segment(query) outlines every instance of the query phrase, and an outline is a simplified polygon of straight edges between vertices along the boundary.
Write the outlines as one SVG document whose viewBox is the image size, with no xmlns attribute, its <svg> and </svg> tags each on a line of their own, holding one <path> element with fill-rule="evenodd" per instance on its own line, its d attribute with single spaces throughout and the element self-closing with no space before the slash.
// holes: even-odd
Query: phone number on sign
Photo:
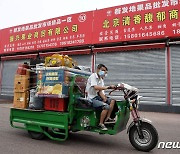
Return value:
<svg viewBox="0 0 180 154">
<path fill-rule="evenodd" d="M 60 42 L 60 45 L 67 45 L 76 44 L 80 44 L 84 43 L 85 40 L 83 39 L 77 39 L 79 40 L 74 40 L 64 41 Z"/>
<path fill-rule="evenodd" d="M 180 34 L 180 29 L 176 29 L 178 30 L 173 30 L 173 34 Z"/>
<path fill-rule="evenodd" d="M 165 34 L 165 32 L 163 31 L 156 31 L 154 32 L 146 32 L 140 33 L 126 34 L 124 36 L 125 39 L 142 38 L 149 37 L 160 36 L 164 36 Z"/>
</svg>

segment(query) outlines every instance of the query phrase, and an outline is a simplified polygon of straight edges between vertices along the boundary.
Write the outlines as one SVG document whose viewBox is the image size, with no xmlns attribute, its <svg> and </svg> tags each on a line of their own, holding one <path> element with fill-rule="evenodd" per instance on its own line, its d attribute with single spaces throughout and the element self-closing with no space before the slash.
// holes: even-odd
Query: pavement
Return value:
<svg viewBox="0 0 180 154">
<path fill-rule="evenodd" d="M 0 99 L 0 104 L 12 104 L 13 102 L 13 100 L 5 99 Z"/>
<path fill-rule="evenodd" d="M 13 128 L 10 125 L 9 120 L 10 108 L 13 104 L 1 103 L 0 106 L 0 154 L 60 154 L 110 154 L 138 154 L 145 153 L 136 150 L 130 144 L 126 130 L 116 135 L 100 135 L 96 133 L 84 132 L 70 133 L 69 137 L 66 141 L 62 142 L 53 141 L 49 139 L 41 140 L 35 140 L 30 138 L 27 131 Z M 167 142 L 169 141 L 176 142 L 180 142 L 180 114 L 163 113 L 147 112 L 140 112 L 141 117 L 144 118 L 150 119 L 157 130 L 159 134 L 159 142 L 163 141 Z M 180 154 L 180 149 L 158 149 L 157 147 L 148 153 L 153 154 Z M 129 122 L 132 122 L 131 118 Z"/>
</svg>

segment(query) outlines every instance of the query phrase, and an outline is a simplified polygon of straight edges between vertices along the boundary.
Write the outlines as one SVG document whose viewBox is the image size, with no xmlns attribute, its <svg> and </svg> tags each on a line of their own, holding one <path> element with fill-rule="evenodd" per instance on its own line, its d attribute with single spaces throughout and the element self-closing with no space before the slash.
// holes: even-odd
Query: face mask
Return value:
<svg viewBox="0 0 180 154">
<path fill-rule="evenodd" d="M 105 73 L 105 72 L 100 70 L 98 73 L 100 77 L 104 77 Z"/>
</svg>

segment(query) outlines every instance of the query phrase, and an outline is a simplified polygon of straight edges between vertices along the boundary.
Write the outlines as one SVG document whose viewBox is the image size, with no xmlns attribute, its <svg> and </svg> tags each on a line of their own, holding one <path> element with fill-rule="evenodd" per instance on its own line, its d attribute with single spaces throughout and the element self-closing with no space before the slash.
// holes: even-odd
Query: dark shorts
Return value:
<svg viewBox="0 0 180 154">
<path fill-rule="evenodd" d="M 110 106 L 109 105 L 111 101 L 110 97 L 109 99 L 108 97 L 107 103 L 104 103 L 101 97 L 99 96 L 97 96 L 92 99 L 92 104 L 94 108 L 99 108 L 109 110 Z"/>
</svg>

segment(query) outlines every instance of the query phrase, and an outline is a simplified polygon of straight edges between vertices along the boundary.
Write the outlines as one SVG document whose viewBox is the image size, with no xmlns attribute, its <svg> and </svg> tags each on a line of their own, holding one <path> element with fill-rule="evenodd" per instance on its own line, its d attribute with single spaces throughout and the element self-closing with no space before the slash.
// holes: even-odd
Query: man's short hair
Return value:
<svg viewBox="0 0 180 154">
<path fill-rule="evenodd" d="M 97 69 L 101 69 L 103 66 L 106 70 L 107 72 L 108 70 L 108 68 L 103 64 L 99 64 L 97 67 Z"/>
</svg>

